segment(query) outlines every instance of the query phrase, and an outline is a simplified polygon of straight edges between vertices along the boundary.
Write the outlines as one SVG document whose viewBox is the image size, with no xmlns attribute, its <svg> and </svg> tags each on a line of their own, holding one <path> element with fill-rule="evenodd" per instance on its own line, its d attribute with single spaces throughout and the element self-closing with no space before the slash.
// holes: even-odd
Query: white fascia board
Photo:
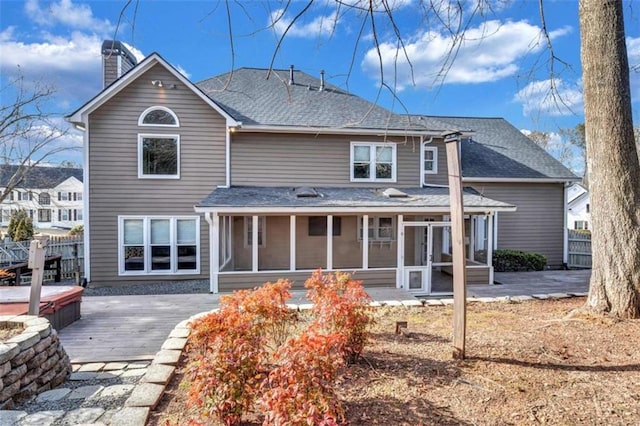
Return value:
<svg viewBox="0 0 640 426">
<path fill-rule="evenodd" d="M 580 180 L 580 178 L 486 178 L 466 177 L 462 177 L 462 181 L 466 183 L 533 183 L 559 183 L 572 182 Z"/>
<path fill-rule="evenodd" d="M 356 215 L 372 213 L 392 213 L 396 214 L 415 213 L 441 213 L 448 214 L 451 210 L 441 207 L 422 207 L 418 206 L 406 207 L 396 206 L 398 207 L 299 207 L 286 206 L 280 207 L 213 207 L 195 206 L 194 209 L 196 213 L 215 213 L 221 215 L 231 215 L 235 214 L 242 215 L 300 215 L 325 213 L 328 214 L 338 213 L 346 215 Z M 517 209 L 515 206 L 492 207 L 481 207 L 475 206 L 463 208 L 465 213 L 482 213 L 502 211 L 513 212 Z"/>
<path fill-rule="evenodd" d="M 390 130 L 380 129 L 352 128 L 326 127 L 287 126 L 251 125 L 243 125 L 239 127 L 232 129 L 232 133 L 238 133 L 242 132 L 251 133 L 283 133 L 328 134 L 362 135 L 381 136 L 413 136 L 420 137 L 437 136 L 441 133 L 437 131 L 429 131 L 389 129 Z"/>
<path fill-rule="evenodd" d="M 82 125 L 86 124 L 86 117 L 138 78 L 155 65 L 159 64 L 166 68 L 172 75 L 191 90 L 206 103 L 226 119 L 226 123 L 228 127 L 238 126 L 241 124 L 234 119 L 203 92 L 157 53 L 152 53 L 130 71 L 116 81 L 80 108 L 65 118 L 70 122 L 74 124 Z"/>
</svg>

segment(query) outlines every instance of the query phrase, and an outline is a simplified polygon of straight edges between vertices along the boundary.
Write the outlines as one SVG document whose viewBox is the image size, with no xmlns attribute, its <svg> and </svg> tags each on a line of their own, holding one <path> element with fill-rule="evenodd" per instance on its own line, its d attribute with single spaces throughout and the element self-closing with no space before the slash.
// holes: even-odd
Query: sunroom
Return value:
<svg viewBox="0 0 640 426">
<path fill-rule="evenodd" d="M 210 226 L 210 291 L 215 293 L 253 287 L 280 278 L 292 279 L 295 288 L 301 288 L 314 269 L 350 272 L 367 287 L 396 287 L 421 295 L 452 293 L 452 269 L 448 187 L 402 188 L 301 188 L 279 187 L 231 187 L 216 189 L 196 207 L 196 212 L 203 213 Z M 493 282 L 492 256 L 494 214 L 499 211 L 514 211 L 516 207 L 483 196 L 466 188 L 463 195 L 465 215 L 467 284 L 485 284 Z"/>
</svg>

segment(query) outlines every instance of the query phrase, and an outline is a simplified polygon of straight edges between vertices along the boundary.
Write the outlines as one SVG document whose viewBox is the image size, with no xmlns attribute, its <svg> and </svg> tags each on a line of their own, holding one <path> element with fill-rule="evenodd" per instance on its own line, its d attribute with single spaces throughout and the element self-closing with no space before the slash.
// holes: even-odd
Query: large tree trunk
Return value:
<svg viewBox="0 0 640 426">
<path fill-rule="evenodd" d="M 585 123 L 592 225 L 592 247 L 593 265 L 587 309 L 627 318 L 640 316 L 640 165 L 634 144 L 628 64 L 625 40 L 622 5 L 621 0 L 580 0 L 579 5 L 581 36 L 581 56 L 583 72 Z"/>
</svg>

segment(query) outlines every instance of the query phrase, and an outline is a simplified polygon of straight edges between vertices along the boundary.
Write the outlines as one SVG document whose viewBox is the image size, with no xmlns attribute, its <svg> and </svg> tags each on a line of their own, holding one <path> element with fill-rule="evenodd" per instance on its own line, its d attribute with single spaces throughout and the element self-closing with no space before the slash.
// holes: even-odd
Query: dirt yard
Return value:
<svg viewBox="0 0 640 426">
<path fill-rule="evenodd" d="M 472 304 L 468 309 L 467 360 L 454 362 L 451 357 L 452 309 L 448 307 L 406 308 L 383 308 L 375 311 L 376 321 L 373 339 L 360 362 L 345 371 L 339 386 L 349 425 L 521 425 L 547 424 L 580 425 L 640 425 L 640 321 L 618 321 L 606 318 L 566 318 L 567 314 L 584 303 L 584 298 L 514 303 Z M 151 425 L 185 424 L 194 412 L 186 409 L 186 385 L 181 374 L 177 374 L 160 404 L 151 417 Z M 408 334 L 395 335 L 396 321 L 408 321 Z"/>
</svg>

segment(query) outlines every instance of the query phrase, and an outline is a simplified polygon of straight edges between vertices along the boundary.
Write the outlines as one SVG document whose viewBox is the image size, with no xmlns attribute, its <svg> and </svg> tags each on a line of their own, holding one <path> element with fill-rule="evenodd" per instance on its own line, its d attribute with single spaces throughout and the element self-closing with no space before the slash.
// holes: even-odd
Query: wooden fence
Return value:
<svg viewBox="0 0 640 426">
<path fill-rule="evenodd" d="M 54 254 L 58 254 L 62 255 L 61 264 L 61 276 L 62 280 L 75 279 L 77 275 L 81 280 L 84 275 L 83 267 L 84 251 L 83 240 L 82 236 L 66 237 L 68 236 L 51 236 L 48 241 L 46 251 L 46 257 Z M 30 241 L 26 241 L 14 242 L 6 240 L 0 243 L 0 267 L 14 264 L 27 263 Z M 45 271 L 44 278 L 45 281 L 53 281 L 55 271 Z M 26 284 L 30 282 L 30 276 L 25 276 L 21 283 Z"/>
<path fill-rule="evenodd" d="M 591 233 L 577 230 L 568 230 L 568 267 L 573 268 L 583 268 L 588 269 L 592 267 L 591 246 Z"/>
</svg>

